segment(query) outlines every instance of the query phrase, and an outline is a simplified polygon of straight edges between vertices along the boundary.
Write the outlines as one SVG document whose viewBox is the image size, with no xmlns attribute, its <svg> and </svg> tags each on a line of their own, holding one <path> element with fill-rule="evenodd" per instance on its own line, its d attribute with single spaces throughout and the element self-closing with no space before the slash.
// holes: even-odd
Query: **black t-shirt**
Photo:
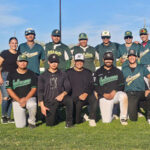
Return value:
<svg viewBox="0 0 150 150">
<path fill-rule="evenodd" d="M 6 88 L 8 88 L 12 89 L 19 98 L 21 98 L 27 96 L 27 95 L 30 91 L 32 88 L 36 88 L 37 86 L 37 76 L 32 71 L 28 70 L 27 71 L 25 74 L 20 74 L 16 71 L 12 72 L 14 73 L 9 73 L 7 79 L 7 83 L 6 81 L 7 85 Z"/>
<path fill-rule="evenodd" d="M 73 97 L 77 97 L 84 93 L 86 93 L 91 94 L 91 93 L 93 89 L 93 83 L 92 72 L 89 70 L 84 68 L 82 71 L 77 71 L 73 69 L 75 68 L 70 68 L 72 69 L 68 69 L 67 72 L 68 77 L 71 85 L 72 91 L 71 96 Z"/>
<path fill-rule="evenodd" d="M 11 53 L 9 50 L 5 50 L 1 52 L 0 57 L 2 57 L 4 60 L 2 64 L 2 72 L 11 72 L 15 70 L 16 70 L 17 66 L 16 62 L 17 60 L 17 58 L 19 54 L 18 50 L 16 54 Z"/>
</svg>

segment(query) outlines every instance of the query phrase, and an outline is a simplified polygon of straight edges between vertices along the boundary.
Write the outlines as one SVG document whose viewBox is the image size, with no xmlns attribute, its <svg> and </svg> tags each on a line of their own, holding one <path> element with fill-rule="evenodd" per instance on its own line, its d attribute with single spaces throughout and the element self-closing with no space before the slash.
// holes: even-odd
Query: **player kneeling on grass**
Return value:
<svg viewBox="0 0 150 150">
<path fill-rule="evenodd" d="M 129 50 L 128 56 L 129 64 L 129 65 L 123 68 L 123 73 L 125 80 L 125 92 L 127 93 L 128 97 L 128 111 L 129 117 L 131 121 L 137 121 L 138 115 L 138 107 L 140 103 L 140 101 L 144 101 L 143 100 L 146 102 L 146 108 L 145 108 L 147 112 L 147 120 L 150 125 L 150 90 L 146 90 L 146 84 L 144 80 L 144 77 L 148 77 L 146 78 L 150 79 L 150 73 L 146 67 L 147 66 L 145 66 L 141 64 L 137 64 L 137 54 L 135 50 Z"/>
<path fill-rule="evenodd" d="M 84 62 L 84 55 L 80 53 L 79 53 L 74 56 L 75 63 L 74 67 L 68 70 L 67 71 L 68 77 L 71 84 L 72 89 L 71 96 L 73 98 L 74 106 L 74 115 L 75 123 L 79 124 L 80 123 L 82 122 L 81 111 L 82 113 L 82 107 L 86 105 L 89 105 L 89 119 L 87 117 L 87 120 L 89 120 L 89 124 L 91 126 L 96 126 L 96 121 L 95 123 L 96 115 L 97 105 L 97 101 L 93 93 L 93 80 L 92 73 L 90 70 L 83 68 Z"/>
<path fill-rule="evenodd" d="M 48 58 L 49 69 L 39 76 L 38 81 L 38 99 L 41 107 L 41 111 L 44 116 L 45 116 L 46 120 L 46 125 L 49 126 L 54 126 L 56 123 L 57 114 L 56 113 L 59 106 L 61 106 L 65 105 L 66 107 L 66 127 L 71 127 L 72 125 L 72 119 L 73 103 L 71 97 L 67 95 L 68 93 L 71 89 L 70 83 L 67 77 L 67 74 L 64 72 L 58 69 L 59 59 L 58 55 L 54 54 L 51 54 Z"/>
<path fill-rule="evenodd" d="M 94 77 L 95 85 L 95 89 L 96 93 L 98 93 L 100 109 L 103 123 L 110 123 L 114 117 L 112 116 L 114 104 L 120 103 L 120 121 L 122 125 L 127 125 L 127 115 L 128 101 L 127 96 L 125 92 L 122 92 L 124 88 L 124 82 L 123 73 L 113 65 L 113 60 L 114 60 L 112 52 L 105 52 L 104 57 L 103 55 L 104 64 L 101 68 L 96 71 Z"/>
<path fill-rule="evenodd" d="M 10 96 L 12 97 L 13 101 L 13 109 L 15 124 L 17 128 L 22 128 L 26 126 L 26 110 L 28 110 L 29 116 L 28 121 L 28 125 L 31 129 L 32 128 L 36 127 L 35 122 L 36 120 L 35 115 L 36 117 L 37 106 L 35 94 L 36 93 L 37 81 L 37 76 L 31 71 L 27 69 L 28 61 L 27 62 L 27 57 L 24 55 L 19 55 L 17 59 L 17 63 L 18 67 L 13 73 L 9 74 L 8 73 L 7 82 L 7 90 Z"/>
</svg>

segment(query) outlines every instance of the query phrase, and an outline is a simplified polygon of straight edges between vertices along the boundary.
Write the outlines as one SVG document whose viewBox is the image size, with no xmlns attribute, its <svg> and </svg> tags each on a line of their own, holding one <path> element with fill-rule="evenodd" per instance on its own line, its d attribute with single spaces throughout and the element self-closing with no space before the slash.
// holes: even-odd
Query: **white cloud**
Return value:
<svg viewBox="0 0 150 150">
<path fill-rule="evenodd" d="M 18 8 L 14 6 L 10 5 L 4 5 L 0 4 L 0 27 L 8 27 L 22 24 L 26 22 L 25 19 L 22 18 L 15 15 L 12 15 L 12 13 L 18 10 Z"/>
</svg>

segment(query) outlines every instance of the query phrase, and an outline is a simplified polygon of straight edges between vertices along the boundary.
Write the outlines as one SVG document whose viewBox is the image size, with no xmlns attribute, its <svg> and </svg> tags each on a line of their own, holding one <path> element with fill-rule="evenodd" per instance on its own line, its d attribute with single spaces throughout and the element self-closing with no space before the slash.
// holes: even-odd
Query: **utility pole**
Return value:
<svg viewBox="0 0 150 150">
<path fill-rule="evenodd" d="M 59 0 L 59 27 L 61 35 L 61 39 L 62 37 L 62 30 L 61 17 L 61 0 Z"/>
</svg>

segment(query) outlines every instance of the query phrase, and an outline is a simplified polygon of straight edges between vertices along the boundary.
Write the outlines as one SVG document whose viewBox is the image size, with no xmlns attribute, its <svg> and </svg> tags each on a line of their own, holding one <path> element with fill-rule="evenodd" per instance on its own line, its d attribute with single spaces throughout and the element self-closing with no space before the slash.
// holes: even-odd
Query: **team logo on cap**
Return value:
<svg viewBox="0 0 150 150">
<path fill-rule="evenodd" d="M 141 30 L 142 33 L 146 33 L 146 30 L 144 29 Z"/>
<path fill-rule="evenodd" d="M 56 30 L 56 34 L 57 33 L 60 31 Z"/>
<path fill-rule="evenodd" d="M 130 32 L 126 32 L 127 35 L 130 35 Z"/>
<path fill-rule="evenodd" d="M 55 54 L 54 56 L 53 54 L 53 58 L 56 58 Z"/>
<path fill-rule="evenodd" d="M 109 53 L 106 54 L 108 55 L 106 56 L 111 57 L 111 54 Z"/>
</svg>

